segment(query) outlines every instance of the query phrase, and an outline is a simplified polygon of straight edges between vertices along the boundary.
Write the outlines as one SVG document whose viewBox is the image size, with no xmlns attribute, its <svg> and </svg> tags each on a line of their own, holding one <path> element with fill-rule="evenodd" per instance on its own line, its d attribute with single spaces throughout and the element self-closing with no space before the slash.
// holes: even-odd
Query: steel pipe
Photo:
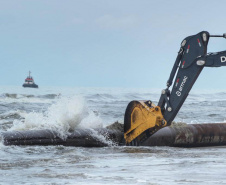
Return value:
<svg viewBox="0 0 226 185">
<path fill-rule="evenodd" d="M 207 124 L 188 124 L 176 125 L 168 127 L 166 127 L 160 130 L 147 139 L 147 140 L 140 145 L 144 146 L 161 146 L 182 147 L 194 147 L 211 146 L 215 146 L 226 145 L 226 123 L 209 123 Z"/>
<path fill-rule="evenodd" d="M 78 129 L 72 133 L 65 139 L 59 138 L 58 133 L 50 130 L 37 130 L 21 131 L 17 131 L 5 132 L 1 133 L 2 139 L 4 145 L 62 145 L 66 146 L 87 147 L 102 147 L 110 145 L 115 145 L 113 144 L 119 145 L 122 140 L 123 140 L 123 133 L 119 131 L 115 130 L 103 129 L 91 130 L 93 129 Z"/>
<path fill-rule="evenodd" d="M 66 146 L 87 147 L 99 147 L 108 146 L 113 144 L 120 145 L 125 145 L 123 135 L 122 127 L 118 127 L 118 129 L 99 129 L 95 130 L 87 129 L 78 129 L 72 133 L 64 140 L 59 137 L 57 133 L 49 130 L 41 130 L 19 131 L 3 132 L 1 134 L 4 145 L 62 145 Z M 226 123 L 210 123 L 208 124 L 179 124 L 166 127 L 160 130 L 147 139 L 147 140 L 139 145 L 143 146 L 160 146 L 183 147 L 194 147 L 211 146 L 215 146 L 226 145 Z"/>
</svg>

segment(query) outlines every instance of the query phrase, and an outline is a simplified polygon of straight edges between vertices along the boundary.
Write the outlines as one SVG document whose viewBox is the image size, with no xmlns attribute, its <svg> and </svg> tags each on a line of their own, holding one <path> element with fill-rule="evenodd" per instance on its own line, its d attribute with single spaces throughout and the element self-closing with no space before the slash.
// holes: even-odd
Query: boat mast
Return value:
<svg viewBox="0 0 226 185">
<path fill-rule="evenodd" d="M 29 70 L 29 77 L 30 79 L 30 74 L 31 72 Z"/>
</svg>

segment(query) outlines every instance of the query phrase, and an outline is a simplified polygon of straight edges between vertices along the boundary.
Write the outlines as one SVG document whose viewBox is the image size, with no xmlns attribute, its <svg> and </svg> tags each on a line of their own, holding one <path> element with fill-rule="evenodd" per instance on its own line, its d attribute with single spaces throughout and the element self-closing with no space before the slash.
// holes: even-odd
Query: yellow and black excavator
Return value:
<svg viewBox="0 0 226 185">
<path fill-rule="evenodd" d="M 127 145 L 134 146 L 138 146 L 148 138 L 160 129 L 166 126 L 170 126 L 175 117 L 183 104 L 189 93 L 193 85 L 204 67 L 215 67 L 226 66 L 226 51 L 224 51 L 213 53 L 207 53 L 207 48 L 208 42 L 210 37 L 221 37 L 226 38 L 226 33 L 222 35 L 210 35 L 207 31 L 203 31 L 198 34 L 186 37 L 182 42 L 175 62 L 173 67 L 169 78 L 167 82 L 167 89 L 162 90 L 158 105 L 154 105 L 152 101 L 149 100 L 145 101 L 133 101 L 129 103 L 125 112 L 124 123 L 124 137 Z M 173 84 L 171 90 L 168 88 Z"/>
</svg>

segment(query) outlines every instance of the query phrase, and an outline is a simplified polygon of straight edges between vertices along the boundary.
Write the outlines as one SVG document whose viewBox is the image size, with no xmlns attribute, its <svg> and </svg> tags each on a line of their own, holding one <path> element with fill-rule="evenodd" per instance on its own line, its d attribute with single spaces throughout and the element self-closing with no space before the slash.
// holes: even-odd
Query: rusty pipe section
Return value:
<svg viewBox="0 0 226 185">
<path fill-rule="evenodd" d="M 211 146 L 215 146 L 226 145 L 226 123 L 209 123 L 207 124 L 189 124 L 175 125 L 168 127 L 166 127 L 160 130 L 147 139 L 147 140 L 140 145 L 144 146 L 161 146 L 182 147 L 196 147 Z"/>
<path fill-rule="evenodd" d="M 62 145 L 66 146 L 87 147 L 102 147 L 111 145 L 112 142 L 116 145 L 125 145 L 123 137 L 123 132 L 121 126 L 116 129 L 99 129 L 95 130 L 87 129 L 79 129 L 70 134 L 65 140 L 61 139 L 56 132 L 48 130 L 41 130 L 19 131 L 14 131 L 1 133 L 2 140 L 5 145 Z M 207 124 L 178 124 L 163 128 L 154 134 L 150 137 L 144 142 L 139 145 L 141 146 L 159 146 L 182 147 L 192 147 L 213 146 L 217 146 L 226 145 L 226 123 L 209 123 Z"/>
</svg>

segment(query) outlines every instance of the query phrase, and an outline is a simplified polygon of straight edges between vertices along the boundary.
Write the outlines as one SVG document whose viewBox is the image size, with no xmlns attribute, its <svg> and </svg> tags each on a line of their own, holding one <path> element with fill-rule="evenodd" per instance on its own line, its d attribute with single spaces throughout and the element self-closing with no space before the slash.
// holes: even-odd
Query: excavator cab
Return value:
<svg viewBox="0 0 226 185">
<path fill-rule="evenodd" d="M 187 37 L 182 41 L 177 57 L 171 72 L 168 80 L 166 89 L 162 90 L 158 105 L 153 104 L 152 100 L 140 101 L 131 101 L 128 105 L 125 112 L 124 121 L 124 137 L 127 145 L 138 146 L 148 138 L 160 129 L 171 124 L 184 102 L 196 80 L 204 67 L 215 67 L 226 66 L 226 51 L 217 52 L 213 53 L 207 53 L 207 48 L 208 42 L 210 37 L 221 37 L 226 38 L 226 34 L 220 35 L 210 35 L 207 31 L 203 31 L 197 34 Z M 173 83 L 171 90 L 169 89 Z"/>
</svg>

